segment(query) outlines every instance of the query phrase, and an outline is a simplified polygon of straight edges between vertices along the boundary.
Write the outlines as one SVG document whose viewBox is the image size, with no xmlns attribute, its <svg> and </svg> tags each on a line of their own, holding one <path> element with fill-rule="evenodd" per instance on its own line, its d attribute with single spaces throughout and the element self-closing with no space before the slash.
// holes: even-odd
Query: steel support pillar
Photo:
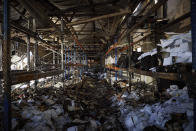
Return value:
<svg viewBox="0 0 196 131">
<path fill-rule="evenodd" d="M 62 76 L 62 78 L 61 78 L 64 85 L 64 48 L 63 41 L 62 39 L 61 48 L 61 70 L 63 71 Z"/>
<path fill-rule="evenodd" d="M 37 39 L 35 39 L 34 50 L 34 70 L 37 70 L 38 60 L 38 43 Z M 36 22 L 34 18 L 33 21 L 33 31 L 36 32 Z M 36 79 L 34 82 L 35 89 L 36 87 L 37 89 L 37 83 L 38 83 Z"/>
<path fill-rule="evenodd" d="M 127 69 L 127 79 L 129 83 L 129 69 Z M 127 49 L 126 52 L 127 50 L 127 55 L 129 55 L 129 48 L 127 48 Z M 129 59 L 128 61 L 128 65 L 129 65 Z M 129 47 L 129 42 L 128 45 Z M 128 41 L 128 38 L 127 39 Z M 128 67 L 129 67 L 130 66 L 128 66 Z"/>
<path fill-rule="evenodd" d="M 64 37 L 63 39 L 64 29 L 63 25 L 64 27 L 64 25 L 62 17 L 61 20 L 61 37 L 60 35 L 61 39 L 61 70 L 64 71 L 64 43 L 63 45 Z M 62 74 L 62 81 L 64 84 L 63 80 L 64 82 L 64 72 Z"/>
<path fill-rule="evenodd" d="M 109 69 L 110 73 L 110 85 L 112 85 L 112 71 L 113 70 Z M 111 61 L 110 62 L 111 64 Z"/>
<path fill-rule="evenodd" d="M 70 62 L 73 63 L 73 52 L 71 48 L 71 53 L 70 58 L 71 58 Z M 72 72 L 72 66 L 70 66 L 71 71 L 69 72 Z"/>
<path fill-rule="evenodd" d="M 86 72 L 88 69 L 88 60 L 87 55 L 85 55 L 86 63 Z"/>
<path fill-rule="evenodd" d="M 80 67 L 80 76 L 82 76 L 83 68 L 84 68 L 83 64 L 85 63 L 83 63 L 84 57 L 84 53 L 82 53 L 79 57 L 80 64 L 82 64 L 82 67 Z"/>
<path fill-rule="evenodd" d="M 65 64 L 64 71 L 65 69 L 64 76 L 66 80 L 66 70 L 67 58 L 67 51 L 65 46 Z"/>
<path fill-rule="evenodd" d="M 193 69 L 196 70 L 196 23 L 195 25 L 196 21 L 196 1 L 194 0 L 192 0 L 192 2 L 191 6 L 192 4 L 191 9 L 191 20 L 192 26 L 191 24 L 192 28 L 192 51 L 193 59 L 192 57 L 193 61 Z"/>
<path fill-rule="evenodd" d="M 71 62 L 70 61 L 70 52 L 68 48 L 68 50 L 67 54 L 68 52 L 67 57 L 67 63 Z M 68 65 L 67 69 L 68 68 L 67 78 L 69 79 L 69 73 L 70 67 Z"/>
<path fill-rule="evenodd" d="M 55 51 L 53 51 L 53 64 L 55 68 Z M 55 76 L 53 76 L 53 84 L 55 84 Z"/>
<path fill-rule="evenodd" d="M 76 64 L 76 47 L 75 46 L 76 42 L 74 42 L 74 62 L 72 63 Z"/>
<path fill-rule="evenodd" d="M 79 62 L 81 65 L 82 61 L 81 63 L 82 59 L 82 55 L 81 53 L 79 57 L 79 53 L 78 55 Z M 79 73 L 79 77 L 81 77 L 82 67 L 79 67 L 78 65 Z M 77 61 L 76 63 L 78 63 Z"/>
<path fill-rule="evenodd" d="M 127 34 L 127 38 L 128 46 L 127 50 L 128 62 L 128 67 L 127 72 L 128 84 L 129 82 L 129 76 L 130 78 L 129 74 L 129 70 L 130 60 L 129 61 L 130 49 L 129 47 L 130 43 L 130 36 L 131 35 Z"/>
<path fill-rule="evenodd" d="M 53 65 L 55 65 L 55 52 L 53 50 Z"/>
<path fill-rule="evenodd" d="M 60 64 L 59 60 L 59 56 L 61 55 L 56 54 L 56 61 L 58 62 L 55 62 L 59 65 Z M 56 50 L 56 52 L 59 52 L 59 50 Z"/>
<path fill-rule="evenodd" d="M 35 40 L 34 49 L 34 70 L 37 70 L 38 60 L 38 42 L 39 41 Z M 35 88 L 37 88 L 37 83 L 38 83 L 36 79 L 35 82 L 35 86 L 34 84 Z"/>
<path fill-rule="evenodd" d="M 56 60 L 57 60 L 56 64 L 60 64 L 60 61 L 59 57 L 61 54 L 60 53 L 58 54 L 56 53 Z M 57 37 L 57 43 L 59 43 L 59 37 Z M 61 50 L 57 49 L 56 52 L 58 52 Z"/>
<path fill-rule="evenodd" d="M 82 73 L 82 75 L 85 69 L 85 54 L 83 52 L 83 61 L 82 65 L 83 63 L 83 68 Z"/>
<path fill-rule="evenodd" d="M 129 48 L 128 46 L 128 70 L 127 69 L 128 73 L 128 79 L 129 87 L 131 87 L 131 73 L 128 71 L 130 69 L 131 65 L 130 61 L 132 53 L 132 48 L 131 44 L 133 41 L 132 35 L 131 37 L 130 34 L 127 34 L 127 39 Z"/>
<path fill-rule="evenodd" d="M 27 71 L 30 71 L 30 37 L 31 36 L 27 35 Z M 30 29 L 30 20 L 28 20 L 28 29 Z"/>
<path fill-rule="evenodd" d="M 64 51 L 64 47 L 62 42 L 61 44 L 61 70 L 64 70 L 64 53 L 63 55 Z"/>
<path fill-rule="evenodd" d="M 115 48 L 115 65 L 117 68 L 117 48 Z M 117 75 L 118 71 L 115 71 L 115 81 L 117 81 Z M 116 43 L 118 41 L 115 39 L 114 43 Z"/>
<path fill-rule="evenodd" d="M 1 38 L 0 41 L 0 72 L 2 69 L 2 43 L 3 43 Z M 0 35 L 3 34 L 2 29 L 2 24 L 0 22 Z"/>
<path fill-rule="evenodd" d="M 11 83 L 12 83 L 10 71 L 11 69 L 11 56 L 10 51 L 11 47 L 10 38 L 9 18 L 9 0 L 4 0 L 3 3 L 3 75 L 4 85 L 3 83 L 4 89 L 4 121 L 3 125 L 4 131 L 11 131 L 12 127 L 11 122 Z"/>
<path fill-rule="evenodd" d="M 191 17 L 192 33 L 192 64 L 193 70 L 195 73 L 196 69 L 196 0 L 191 0 Z M 193 107 L 194 111 L 194 131 L 196 131 L 196 98 L 195 94 L 193 95 L 194 99 L 193 97 L 194 101 L 194 109 Z M 196 88 L 194 83 L 191 85 L 194 85 L 190 88 L 194 88 L 191 90 L 196 90 L 195 88 Z"/>
<path fill-rule="evenodd" d="M 3 42 L 1 38 L 0 39 L 0 71 L 2 71 L 2 44 Z M 3 34 L 2 29 L 2 24 L 0 22 L 0 35 Z M 2 87 L 1 84 L 2 86 L 2 81 L 0 79 L 0 93 L 2 93 Z"/>
<path fill-rule="evenodd" d="M 30 71 L 30 37 L 31 36 L 27 35 L 27 71 Z M 28 29 L 30 29 L 30 20 L 28 20 Z M 30 82 L 28 82 L 28 87 L 30 87 Z"/>
<path fill-rule="evenodd" d="M 27 36 L 27 71 L 30 71 L 30 38 L 31 37 Z"/>
</svg>

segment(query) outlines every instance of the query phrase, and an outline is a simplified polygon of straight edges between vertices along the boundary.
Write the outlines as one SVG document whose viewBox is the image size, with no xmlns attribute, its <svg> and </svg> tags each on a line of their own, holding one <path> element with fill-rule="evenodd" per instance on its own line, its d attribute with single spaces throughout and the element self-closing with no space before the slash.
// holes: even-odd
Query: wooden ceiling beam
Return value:
<svg viewBox="0 0 196 131">
<path fill-rule="evenodd" d="M 56 46 L 52 45 L 46 41 L 40 38 L 37 34 L 37 33 L 34 32 L 24 27 L 17 24 L 18 23 L 10 22 L 11 27 L 17 30 L 18 31 L 19 31 L 32 37 L 36 39 L 42 43 L 41 45 L 40 43 L 40 46 L 44 46 L 43 47 L 53 51 L 53 50 L 58 49 Z"/>
<path fill-rule="evenodd" d="M 49 19 L 46 17 L 47 15 L 45 12 L 41 11 L 41 7 L 40 6 L 37 2 L 31 0 L 25 1 L 27 0 L 20 0 L 20 4 L 35 18 L 40 24 L 44 26 L 44 25 L 48 25 L 49 23 Z"/>
<path fill-rule="evenodd" d="M 108 28 L 105 28 L 105 27 L 98 19 L 97 22 L 101 28 L 101 30 L 107 34 L 108 36 L 109 34 L 110 31 L 106 29 Z"/>
<path fill-rule="evenodd" d="M 113 13 L 110 11 L 103 11 L 99 12 L 101 11 L 97 12 L 97 10 L 95 13 L 89 12 L 76 12 L 76 14 L 74 16 L 78 18 L 83 17 L 87 17 L 91 16 L 95 17 L 108 14 Z M 50 12 L 49 11 L 48 16 L 52 17 L 53 16 L 62 16 L 71 17 L 72 15 L 72 13 L 67 12 L 59 13 L 59 11 L 57 12 L 53 11 L 55 12 Z"/>
<path fill-rule="evenodd" d="M 50 20 L 47 14 L 44 10 L 44 8 L 40 2 L 32 0 L 20 0 L 20 2 L 22 5 L 31 15 L 32 16 L 43 26 L 47 26 L 50 25 L 55 28 L 57 32 L 61 33 L 60 28 L 58 28 L 56 24 L 51 21 L 53 20 Z"/>
<path fill-rule="evenodd" d="M 158 9 L 166 2 L 168 1 L 166 0 L 159 0 L 157 4 L 153 5 L 150 9 L 148 9 L 147 13 L 135 24 L 129 29 L 128 28 L 127 32 L 125 31 L 123 32 L 118 40 L 118 42 L 117 42 L 111 46 L 111 48 L 107 51 L 105 55 L 107 55 L 109 53 L 118 46 L 121 42 L 126 36 L 128 34 L 129 34 L 143 24 L 144 24 L 145 20 L 154 12 Z"/>
<path fill-rule="evenodd" d="M 84 9 L 91 8 L 91 5 L 87 4 L 83 5 L 85 4 L 80 4 L 80 5 L 69 8 L 61 11 L 62 14 L 67 12 L 74 11 L 78 11 Z M 96 7 L 105 5 L 109 4 L 113 4 L 119 1 L 120 0 L 108 0 L 105 2 L 93 3 L 93 6 Z"/>
<path fill-rule="evenodd" d="M 110 32 L 110 36 L 111 36 L 115 35 L 116 29 L 117 29 L 120 22 L 121 22 L 121 18 L 123 17 L 117 16 L 116 16 L 113 21 Z"/>
<path fill-rule="evenodd" d="M 79 30 L 77 35 L 80 35 L 81 31 L 82 33 L 83 31 L 87 25 L 89 23 L 85 23 L 80 30 Z M 76 30 L 75 29 L 75 31 L 76 31 Z"/>
<path fill-rule="evenodd" d="M 127 14 L 132 12 L 129 10 L 124 10 L 120 12 L 117 12 L 105 15 L 91 18 L 77 21 L 73 22 L 67 24 L 67 26 L 72 26 L 81 24 L 95 21 L 102 19 L 108 18 L 116 16 L 126 15 Z"/>
</svg>

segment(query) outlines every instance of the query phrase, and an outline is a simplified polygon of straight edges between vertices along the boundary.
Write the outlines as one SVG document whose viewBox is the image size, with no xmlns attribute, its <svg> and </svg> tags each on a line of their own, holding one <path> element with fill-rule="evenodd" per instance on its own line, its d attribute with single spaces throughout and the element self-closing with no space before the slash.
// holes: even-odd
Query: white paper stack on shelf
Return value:
<svg viewBox="0 0 196 131">
<path fill-rule="evenodd" d="M 192 63 L 192 47 L 191 30 L 190 32 L 177 35 L 173 35 L 172 37 L 167 40 L 161 40 L 161 44 L 160 45 L 162 48 L 161 52 L 166 53 L 170 54 L 169 55 L 168 57 L 164 57 L 163 65 L 165 66 L 170 65 L 177 63 Z"/>
<path fill-rule="evenodd" d="M 108 57 L 107 57 L 105 62 L 107 63 L 105 64 L 114 64 L 115 62 L 115 57 L 110 56 Z"/>
<path fill-rule="evenodd" d="M 27 55 L 20 56 L 16 55 L 13 55 L 11 59 L 12 64 L 11 65 L 11 69 L 14 70 L 21 70 L 25 69 L 25 68 L 27 65 Z M 30 59 L 32 62 L 33 59 L 33 55 L 31 51 L 30 53 Z"/>
<path fill-rule="evenodd" d="M 150 51 L 145 53 L 143 53 L 139 58 L 138 56 L 138 60 L 140 60 L 145 57 L 151 55 L 152 56 L 156 54 L 157 54 L 157 49 L 155 48 Z"/>
</svg>

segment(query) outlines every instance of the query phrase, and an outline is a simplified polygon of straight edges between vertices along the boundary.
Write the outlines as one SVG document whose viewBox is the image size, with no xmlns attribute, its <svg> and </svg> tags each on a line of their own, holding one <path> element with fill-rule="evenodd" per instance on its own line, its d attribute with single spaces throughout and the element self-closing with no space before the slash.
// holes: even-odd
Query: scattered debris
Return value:
<svg viewBox="0 0 196 131">
<path fill-rule="evenodd" d="M 185 113 L 183 120 L 184 119 L 185 120 L 185 117 L 188 121 L 180 121 L 176 122 L 184 127 L 181 127 L 185 129 L 189 127 L 187 123 L 192 123 L 193 119 L 193 100 L 189 97 L 187 92 L 187 88 L 180 89 L 176 88 L 173 87 L 175 86 L 171 86 L 171 87 L 168 91 L 168 92 L 172 97 L 168 100 L 164 102 L 160 102 L 150 105 L 144 103 L 139 105 L 136 107 L 131 106 L 127 104 L 125 104 L 126 101 L 121 99 L 117 99 L 112 102 L 114 102 L 113 106 L 118 106 L 121 112 L 121 121 L 125 121 L 123 123 L 127 130 L 131 131 L 133 130 L 138 131 L 143 130 L 147 127 L 149 126 L 153 126 L 153 125 L 161 129 L 168 129 L 172 127 L 172 128 L 176 128 L 177 127 L 173 127 L 174 126 L 176 121 L 172 121 L 172 114 L 178 113 L 182 114 Z M 137 97 L 139 96 L 136 96 L 137 100 L 138 99 Z"/>
<path fill-rule="evenodd" d="M 13 126 L 13 130 L 52 130 L 59 130 L 76 131 L 83 130 L 87 131 L 108 130 L 116 130 L 121 131 L 126 130 L 130 131 L 155 130 L 172 130 L 176 129 L 181 130 L 183 129 L 189 131 L 193 125 L 193 100 L 187 95 L 187 88 L 180 89 L 175 85 L 171 85 L 169 89 L 168 88 L 164 95 L 156 95 L 156 91 L 153 87 L 141 82 L 132 83 L 131 87 L 128 86 L 127 81 L 117 81 L 113 86 L 109 85 L 105 79 L 99 79 L 102 74 L 96 75 L 96 78 L 92 77 L 93 73 L 88 73 L 92 75 L 83 76 L 81 82 L 65 85 L 61 82 L 57 82 L 54 86 L 50 86 L 55 83 L 53 81 L 49 81 L 41 88 L 15 88 L 12 92 L 12 109 L 13 117 L 12 122 Z M 1 114 L 3 110 L 0 110 Z"/>
</svg>

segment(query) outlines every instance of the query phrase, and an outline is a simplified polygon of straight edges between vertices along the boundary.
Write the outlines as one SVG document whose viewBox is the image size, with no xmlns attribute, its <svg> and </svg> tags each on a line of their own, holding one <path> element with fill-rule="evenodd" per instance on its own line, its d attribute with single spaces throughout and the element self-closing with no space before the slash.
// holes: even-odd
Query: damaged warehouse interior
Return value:
<svg viewBox="0 0 196 131">
<path fill-rule="evenodd" d="M 196 24 L 196 0 L 185 0 L 0 0 L 0 130 L 7 131 L 118 131 L 191 131 L 196 130 L 196 117 L 194 113 L 196 109 L 196 102 L 195 98 L 196 88 Z"/>
</svg>

